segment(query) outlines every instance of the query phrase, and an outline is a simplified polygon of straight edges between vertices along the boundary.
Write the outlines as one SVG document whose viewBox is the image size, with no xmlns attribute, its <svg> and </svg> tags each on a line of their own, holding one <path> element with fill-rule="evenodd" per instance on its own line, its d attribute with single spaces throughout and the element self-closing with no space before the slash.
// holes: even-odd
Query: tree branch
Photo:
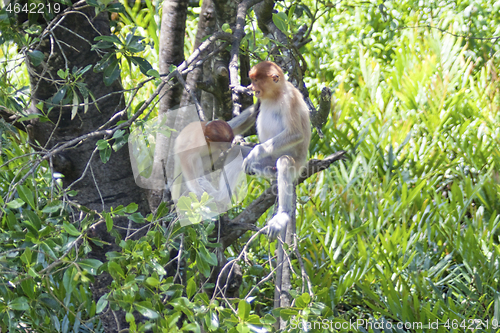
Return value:
<svg viewBox="0 0 500 333">
<path fill-rule="evenodd" d="M 311 117 L 311 121 L 312 125 L 316 128 L 320 136 L 323 137 L 323 134 L 321 130 L 323 126 L 326 122 L 331 109 L 331 99 L 332 93 L 329 87 L 323 87 L 320 97 L 320 102 L 318 110 L 313 110 L 310 115 Z"/>
<path fill-rule="evenodd" d="M 230 83 L 231 87 L 239 86 L 238 75 L 238 62 L 239 52 L 241 40 L 245 35 L 244 29 L 246 24 L 245 20 L 248 9 L 263 0 L 243 0 L 238 6 L 237 12 L 236 25 L 234 33 L 233 32 L 234 40 L 231 48 L 230 57 L 229 69 L 230 75 Z M 239 115 L 241 111 L 241 105 L 237 91 L 232 90 L 233 116 Z"/>
<path fill-rule="evenodd" d="M 227 248 L 229 246 L 246 232 L 246 230 L 231 230 L 230 225 L 231 223 L 235 223 L 239 225 L 244 223 L 255 224 L 259 217 L 275 203 L 277 190 L 277 185 L 273 184 L 270 188 L 267 189 L 256 199 L 241 213 L 235 218 L 231 220 L 225 225 L 221 229 L 223 233 L 220 238 L 223 248 Z M 334 162 L 345 158 L 346 151 L 341 150 L 331 155 L 322 160 L 313 159 L 308 161 L 306 168 L 298 180 L 298 185 L 314 174 L 326 169 Z"/>
<path fill-rule="evenodd" d="M 2 106 L 0 106 L 0 118 L 1 118 L 7 123 L 12 125 L 20 130 L 25 131 L 26 131 L 25 125 L 21 122 L 17 122 L 20 117 L 21 116 L 17 115 L 6 108 Z"/>
</svg>

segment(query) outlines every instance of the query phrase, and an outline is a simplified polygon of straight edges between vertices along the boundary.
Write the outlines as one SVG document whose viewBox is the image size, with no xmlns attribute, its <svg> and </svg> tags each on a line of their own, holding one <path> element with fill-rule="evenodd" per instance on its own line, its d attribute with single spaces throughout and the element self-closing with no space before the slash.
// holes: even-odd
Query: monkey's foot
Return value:
<svg viewBox="0 0 500 333">
<path fill-rule="evenodd" d="M 281 232 L 286 227 L 290 220 L 290 215 L 284 212 L 281 212 L 277 214 L 268 222 L 268 227 L 267 234 L 270 239 L 270 240 L 274 240 Z"/>
</svg>

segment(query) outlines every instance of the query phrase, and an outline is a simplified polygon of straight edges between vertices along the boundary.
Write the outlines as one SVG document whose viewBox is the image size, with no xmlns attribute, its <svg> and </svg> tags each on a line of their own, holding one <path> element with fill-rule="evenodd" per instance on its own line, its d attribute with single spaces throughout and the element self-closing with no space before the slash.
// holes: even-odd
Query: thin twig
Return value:
<svg viewBox="0 0 500 333">
<path fill-rule="evenodd" d="M 181 75 L 178 71 L 176 76 L 178 80 L 184 88 L 190 95 L 194 102 L 200 119 L 202 121 L 206 121 L 206 117 L 205 116 L 201 105 L 193 91 L 190 88 L 186 83 L 182 75 Z"/>
</svg>

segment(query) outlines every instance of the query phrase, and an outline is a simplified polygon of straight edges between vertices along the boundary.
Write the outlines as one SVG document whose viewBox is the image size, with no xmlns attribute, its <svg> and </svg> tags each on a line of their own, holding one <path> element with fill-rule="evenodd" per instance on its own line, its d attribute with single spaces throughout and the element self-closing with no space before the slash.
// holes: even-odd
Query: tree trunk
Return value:
<svg viewBox="0 0 500 333">
<path fill-rule="evenodd" d="M 186 83 L 191 89 L 196 91 L 196 95 L 200 102 L 205 113 L 206 119 L 211 119 L 211 112 L 207 111 L 213 109 L 213 95 L 209 93 L 195 89 L 200 81 L 207 81 L 210 76 L 206 74 L 210 72 L 210 62 L 206 62 L 203 67 L 195 69 L 187 75 Z M 204 0 L 202 4 L 197 30 L 197 33 L 194 46 L 195 50 L 199 46 L 205 37 L 210 35 L 216 31 L 216 16 L 214 10 L 214 5 L 212 0 Z M 190 95 L 184 90 L 181 105 L 184 106 L 193 103 Z M 211 50 L 207 50 L 201 55 L 202 59 Z"/>
<path fill-rule="evenodd" d="M 159 51 L 159 67 L 161 76 L 169 73 L 171 64 L 177 66 L 184 61 L 184 39 L 188 4 L 188 0 L 165 0 L 163 4 Z M 172 179 L 174 166 L 173 161 L 168 155 L 171 140 L 175 139 L 174 137 L 168 138 L 158 134 L 154 160 L 153 173 L 164 175 L 164 167 L 168 179 Z M 160 94 L 159 118 L 166 117 L 168 110 L 180 105 L 184 88 L 179 84 L 167 91 L 162 91 Z M 154 212 L 157 208 L 163 199 L 163 189 L 152 189 L 147 191 L 150 210 Z M 175 123 L 176 119 L 172 117 L 167 117 L 166 125 L 171 128 L 177 128 Z"/>
</svg>

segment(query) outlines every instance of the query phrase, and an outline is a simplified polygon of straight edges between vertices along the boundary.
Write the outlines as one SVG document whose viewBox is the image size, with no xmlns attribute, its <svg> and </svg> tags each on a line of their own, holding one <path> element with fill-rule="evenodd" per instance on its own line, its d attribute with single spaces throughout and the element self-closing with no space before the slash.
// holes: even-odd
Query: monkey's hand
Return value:
<svg viewBox="0 0 500 333">
<path fill-rule="evenodd" d="M 256 145 L 250 152 L 243 161 L 243 162 L 242 166 L 246 174 L 253 175 L 255 175 L 259 173 L 259 156 L 262 155 L 262 151 L 261 153 L 262 148 L 260 145 Z"/>
<path fill-rule="evenodd" d="M 267 178 L 276 178 L 277 169 L 276 166 L 276 161 L 267 154 L 265 149 L 263 145 L 259 144 L 253 148 L 247 156 L 243 161 L 243 168 L 245 172 L 249 175 L 253 175 L 260 176 Z"/>
<path fill-rule="evenodd" d="M 290 216 L 285 212 L 281 212 L 277 214 L 268 222 L 268 225 L 267 234 L 271 241 L 277 238 L 277 237 L 281 232 L 286 227 L 290 220 Z"/>
</svg>

